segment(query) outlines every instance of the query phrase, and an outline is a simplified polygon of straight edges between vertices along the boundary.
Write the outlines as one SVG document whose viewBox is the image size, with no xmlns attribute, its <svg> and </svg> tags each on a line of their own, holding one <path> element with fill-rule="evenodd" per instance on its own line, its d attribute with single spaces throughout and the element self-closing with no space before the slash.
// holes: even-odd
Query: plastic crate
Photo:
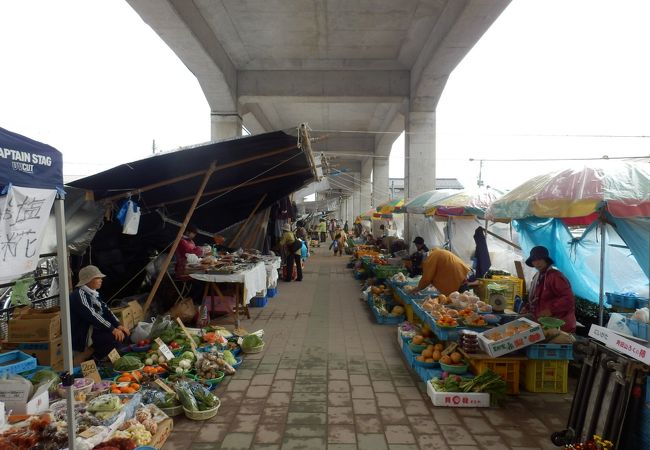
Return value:
<svg viewBox="0 0 650 450">
<path fill-rule="evenodd" d="M 36 368 L 37 364 L 37 359 L 18 350 L 15 350 L 0 354 L 0 376 L 11 374 L 16 374 L 30 371 Z"/>
<path fill-rule="evenodd" d="M 569 360 L 530 360 L 525 362 L 525 388 L 528 392 L 543 393 L 568 393 L 568 372 Z"/>
<path fill-rule="evenodd" d="M 268 298 L 266 297 L 267 296 L 263 297 L 256 296 L 251 299 L 250 304 L 249 306 L 262 308 L 266 306 L 268 302 Z"/>
<path fill-rule="evenodd" d="M 387 325 L 396 325 L 401 323 L 406 320 L 405 315 L 395 316 L 387 316 L 381 315 L 377 309 L 373 305 L 371 308 L 372 311 L 378 324 Z"/>
<path fill-rule="evenodd" d="M 492 275 L 492 280 L 507 281 L 512 282 L 514 286 L 514 295 L 516 296 L 523 297 L 524 284 L 524 280 L 515 276 Z"/>
<path fill-rule="evenodd" d="M 490 284 L 497 284 L 507 288 L 505 293 L 506 303 L 506 309 L 514 309 L 515 296 L 518 295 L 521 297 L 521 292 L 523 288 L 523 280 L 515 277 L 511 277 L 507 278 L 492 278 L 488 279 L 480 278 L 476 281 L 480 283 L 474 288 L 477 294 L 484 302 L 489 303 L 488 292 L 487 286 Z"/>
<path fill-rule="evenodd" d="M 606 295 L 607 299 L 607 303 L 613 307 L 626 309 L 630 310 L 643 308 L 648 306 L 649 299 L 633 295 L 627 294 L 608 293 Z"/>
<path fill-rule="evenodd" d="M 271 287 L 273 288 L 268 288 L 267 291 L 266 297 L 268 298 L 272 298 L 276 296 L 277 294 L 277 287 Z"/>
<path fill-rule="evenodd" d="M 478 359 L 471 359 L 470 364 L 474 374 L 479 375 L 490 369 L 506 381 L 508 394 L 519 394 L 521 360 L 499 357 L 500 358 Z"/>
<path fill-rule="evenodd" d="M 573 344 L 535 344 L 530 346 L 526 350 L 527 356 L 529 359 L 540 360 L 573 360 Z"/>
<path fill-rule="evenodd" d="M 649 336 L 648 323 L 646 323 L 631 319 L 625 321 L 628 327 L 632 332 L 633 336 L 647 341 Z"/>
</svg>

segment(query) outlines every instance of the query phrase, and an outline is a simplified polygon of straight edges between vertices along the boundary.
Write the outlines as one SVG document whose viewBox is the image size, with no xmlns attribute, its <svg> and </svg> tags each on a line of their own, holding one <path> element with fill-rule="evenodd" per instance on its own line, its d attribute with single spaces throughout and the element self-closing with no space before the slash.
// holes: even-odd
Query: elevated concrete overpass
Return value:
<svg viewBox="0 0 650 450">
<path fill-rule="evenodd" d="M 211 108 L 211 133 L 214 140 L 240 135 L 242 124 L 253 133 L 296 127 L 300 122 L 307 122 L 317 135 L 323 134 L 329 137 L 314 144 L 313 149 L 325 153 L 335 166 L 349 173 L 354 187 L 353 216 L 388 198 L 388 158 L 393 142 L 406 129 L 405 170 L 405 190 L 407 195 L 435 188 L 435 156 L 436 106 L 451 72 L 507 6 L 510 0 L 126 0 L 133 8 L 158 34 L 196 76 Z"/>
</svg>

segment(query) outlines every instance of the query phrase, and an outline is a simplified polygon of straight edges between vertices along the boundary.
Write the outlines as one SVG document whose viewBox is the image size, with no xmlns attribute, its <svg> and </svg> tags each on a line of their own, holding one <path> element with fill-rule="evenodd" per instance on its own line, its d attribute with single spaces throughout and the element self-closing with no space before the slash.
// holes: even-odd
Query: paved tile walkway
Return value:
<svg viewBox="0 0 650 450">
<path fill-rule="evenodd" d="M 348 257 L 333 257 L 321 247 L 308 261 L 303 282 L 280 283 L 278 296 L 264 309 L 251 309 L 252 320 L 243 320 L 242 326 L 250 331 L 264 328 L 266 347 L 262 354 L 247 355 L 236 375 L 227 379 L 216 391 L 223 403 L 217 416 L 207 422 L 195 422 L 182 418 L 175 419 L 175 430 L 163 450 L 264 449 L 393 450 L 404 449 L 499 450 L 552 449 L 549 438 L 551 432 L 563 429 L 570 406 L 570 395 L 523 394 L 509 399 L 505 407 L 484 409 L 454 409 L 433 407 L 426 395 L 424 385 L 406 365 L 397 346 L 395 326 L 375 325 L 366 303 L 359 301 L 360 288 L 345 265 Z"/>
</svg>

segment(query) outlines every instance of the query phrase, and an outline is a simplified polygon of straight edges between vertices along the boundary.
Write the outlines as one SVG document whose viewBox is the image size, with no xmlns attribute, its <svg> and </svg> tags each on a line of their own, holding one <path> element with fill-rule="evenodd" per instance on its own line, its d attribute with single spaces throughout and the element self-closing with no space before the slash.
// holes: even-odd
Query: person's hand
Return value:
<svg viewBox="0 0 650 450">
<path fill-rule="evenodd" d="M 112 333 L 115 338 L 118 342 L 123 342 L 125 335 L 123 331 L 119 328 L 114 328 L 112 331 Z"/>
<path fill-rule="evenodd" d="M 127 336 L 130 336 L 130 330 L 126 327 L 122 325 L 119 325 L 118 328 L 119 329 Z"/>
</svg>

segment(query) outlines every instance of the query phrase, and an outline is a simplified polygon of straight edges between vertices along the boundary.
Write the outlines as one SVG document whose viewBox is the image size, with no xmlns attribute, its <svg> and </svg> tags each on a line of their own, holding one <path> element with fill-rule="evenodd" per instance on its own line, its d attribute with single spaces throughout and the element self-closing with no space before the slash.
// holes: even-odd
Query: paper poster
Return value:
<svg viewBox="0 0 650 450">
<path fill-rule="evenodd" d="M 56 190 L 30 188 L 11 186 L 5 196 L 0 197 L 0 282 L 12 279 L 19 275 L 33 271 L 38 263 L 42 239 L 50 216 L 50 212 L 56 195 Z"/>
</svg>

